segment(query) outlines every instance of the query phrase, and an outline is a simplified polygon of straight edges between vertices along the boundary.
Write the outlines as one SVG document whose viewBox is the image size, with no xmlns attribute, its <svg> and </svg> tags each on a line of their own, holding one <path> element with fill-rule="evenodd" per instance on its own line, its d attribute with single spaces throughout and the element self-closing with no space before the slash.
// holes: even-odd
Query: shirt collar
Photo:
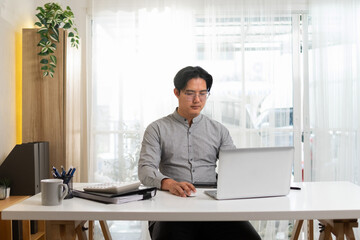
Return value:
<svg viewBox="0 0 360 240">
<path fill-rule="evenodd" d="M 174 118 L 180 122 L 186 125 L 187 126 L 188 126 L 188 122 L 186 118 L 182 117 L 177 111 L 178 108 L 176 108 L 173 114 Z M 195 124 L 199 122 L 202 118 L 202 114 L 199 114 L 197 117 L 193 118 L 192 123 L 193 124 Z"/>
</svg>

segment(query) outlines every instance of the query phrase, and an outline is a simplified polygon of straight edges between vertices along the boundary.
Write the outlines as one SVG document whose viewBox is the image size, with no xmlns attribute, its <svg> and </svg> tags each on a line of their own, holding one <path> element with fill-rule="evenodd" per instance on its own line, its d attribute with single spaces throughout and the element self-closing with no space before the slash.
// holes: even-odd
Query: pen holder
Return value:
<svg viewBox="0 0 360 240">
<path fill-rule="evenodd" d="M 73 198 L 73 183 L 72 176 L 66 176 L 61 179 L 63 179 L 63 183 L 67 184 L 68 186 L 68 192 L 64 199 L 69 199 Z"/>
</svg>

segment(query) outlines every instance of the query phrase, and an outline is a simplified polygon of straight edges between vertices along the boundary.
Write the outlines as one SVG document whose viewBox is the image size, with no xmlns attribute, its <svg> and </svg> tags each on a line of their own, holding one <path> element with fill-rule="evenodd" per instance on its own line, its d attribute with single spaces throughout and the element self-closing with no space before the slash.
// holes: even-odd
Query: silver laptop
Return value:
<svg viewBox="0 0 360 240">
<path fill-rule="evenodd" d="M 217 190 L 209 190 L 205 191 L 206 194 L 218 200 L 229 199 L 249 198 L 283 196 L 288 194 L 290 190 L 291 174 L 294 151 L 294 147 L 267 147 L 265 148 L 246 148 L 220 151 L 219 156 L 218 181 L 217 186 Z"/>
</svg>

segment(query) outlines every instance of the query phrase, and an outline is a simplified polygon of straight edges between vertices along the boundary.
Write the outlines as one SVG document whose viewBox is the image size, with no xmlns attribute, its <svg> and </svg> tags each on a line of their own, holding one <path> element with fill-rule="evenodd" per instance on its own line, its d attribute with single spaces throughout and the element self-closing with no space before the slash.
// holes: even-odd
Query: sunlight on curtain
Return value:
<svg viewBox="0 0 360 240">
<path fill-rule="evenodd" d="M 351 0 L 341 1 L 324 1 L 319 0 L 311 2 L 310 7 L 312 38 L 312 48 L 309 52 L 310 80 L 310 114 L 312 133 L 311 137 L 312 145 L 312 180 L 345 180 L 360 184 L 359 162 L 360 152 L 360 80 L 360 35 L 360 2 Z"/>
<path fill-rule="evenodd" d="M 80 180 L 80 174 L 81 170 L 80 165 L 80 123 L 81 115 L 80 106 L 81 102 L 80 97 L 82 92 L 80 87 L 81 81 L 81 49 L 76 49 L 68 47 L 67 50 L 66 63 L 67 61 L 66 76 L 66 120 L 66 135 L 66 164 L 65 168 L 76 167 L 78 172 L 74 176 L 74 181 L 79 182 Z M 70 38 L 68 38 L 68 46 L 71 46 Z"/>
<path fill-rule="evenodd" d="M 259 146 L 293 146 L 293 126 L 292 115 L 293 105 L 292 64 L 292 7 L 285 1 L 163 1 L 132 1 L 92 0 L 92 75 L 90 143 L 91 147 L 89 180 L 94 182 L 117 181 L 128 181 L 137 179 L 137 164 L 143 132 L 149 123 L 173 112 L 178 103 L 173 93 L 173 78 L 177 71 L 186 66 L 201 66 L 213 75 L 214 82 L 211 94 L 203 113 L 224 124 L 230 131 L 235 143 L 238 147 Z M 259 221 L 253 223 L 264 239 L 287 239 L 291 225 L 288 221 Z M 110 229 L 113 236 L 119 233 L 127 239 L 147 239 L 146 230 L 139 222 L 110 222 Z"/>
</svg>

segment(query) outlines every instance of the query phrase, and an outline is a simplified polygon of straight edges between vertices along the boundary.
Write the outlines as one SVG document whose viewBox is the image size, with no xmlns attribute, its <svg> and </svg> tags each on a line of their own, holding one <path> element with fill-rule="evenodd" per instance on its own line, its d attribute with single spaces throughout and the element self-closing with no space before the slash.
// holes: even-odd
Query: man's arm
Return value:
<svg viewBox="0 0 360 240">
<path fill-rule="evenodd" d="M 163 190 L 166 190 L 177 196 L 186 197 L 186 194 L 190 195 L 191 191 L 196 192 L 195 187 L 191 183 L 185 182 L 178 182 L 164 175 L 158 170 L 161 159 L 161 152 L 160 135 L 156 124 L 151 124 L 146 130 L 144 134 L 138 167 L 138 175 L 140 180 L 144 185 L 149 186 L 153 186 Z"/>
<path fill-rule="evenodd" d="M 138 165 L 138 175 L 139 179 L 144 185 L 149 186 L 158 187 L 156 188 L 161 189 L 161 181 L 166 177 L 158 170 L 160 162 L 161 157 L 161 153 L 159 132 L 156 127 L 156 124 L 153 123 L 147 127 L 146 131 L 145 131 L 142 143 Z"/>
</svg>

